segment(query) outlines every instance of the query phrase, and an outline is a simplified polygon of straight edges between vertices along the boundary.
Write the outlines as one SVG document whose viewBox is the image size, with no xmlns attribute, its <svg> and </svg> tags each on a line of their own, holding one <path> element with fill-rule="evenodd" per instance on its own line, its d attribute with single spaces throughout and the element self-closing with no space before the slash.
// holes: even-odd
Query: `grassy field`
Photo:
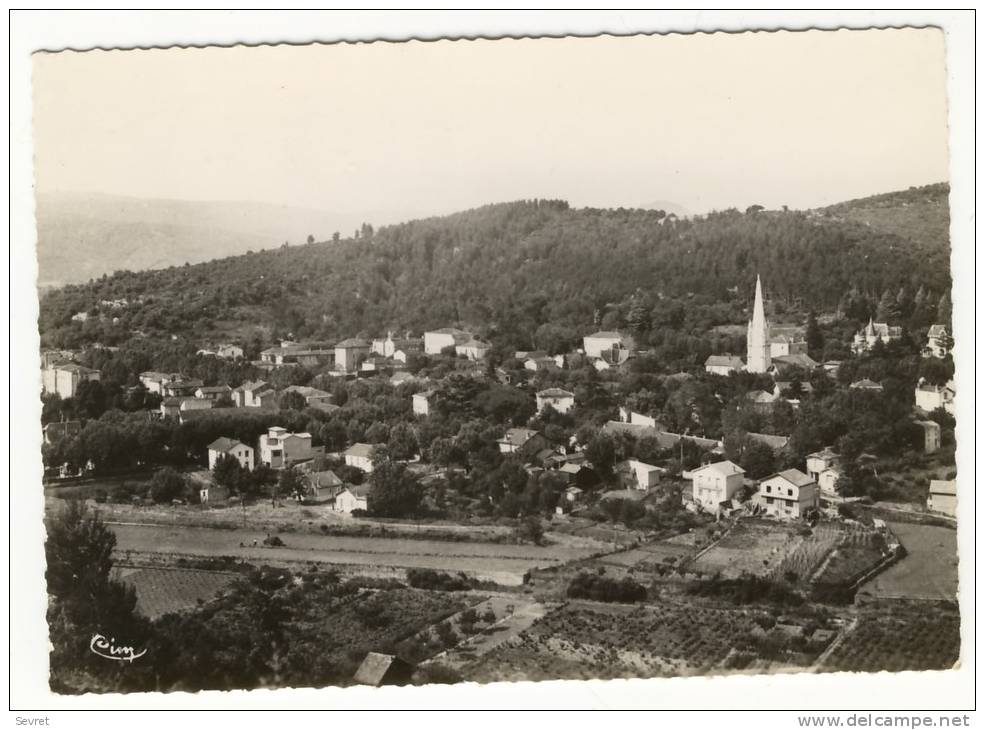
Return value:
<svg viewBox="0 0 985 730">
<path fill-rule="evenodd" d="M 255 563 L 288 561 L 408 568 L 413 567 L 465 572 L 475 577 L 509 585 L 519 585 L 525 571 L 592 555 L 592 549 L 553 546 L 413 540 L 296 534 L 283 534 L 284 547 L 271 548 L 261 545 L 266 535 L 252 530 L 216 529 L 193 527 L 110 524 L 117 537 L 117 553 L 125 556 L 129 553 L 159 553 L 206 557 L 229 556 Z"/>
<path fill-rule="evenodd" d="M 889 568 L 863 587 L 862 594 L 878 599 L 897 598 L 940 600 L 955 600 L 958 590 L 958 556 L 955 530 L 944 527 L 899 522 L 888 525 L 899 538 L 907 552 L 906 557 Z"/>
<path fill-rule="evenodd" d="M 195 607 L 214 598 L 240 576 L 236 573 L 149 567 L 138 567 L 134 568 L 122 566 L 114 569 L 114 578 L 134 587 L 137 595 L 137 609 L 139 613 L 153 619 L 166 614 Z"/>
</svg>

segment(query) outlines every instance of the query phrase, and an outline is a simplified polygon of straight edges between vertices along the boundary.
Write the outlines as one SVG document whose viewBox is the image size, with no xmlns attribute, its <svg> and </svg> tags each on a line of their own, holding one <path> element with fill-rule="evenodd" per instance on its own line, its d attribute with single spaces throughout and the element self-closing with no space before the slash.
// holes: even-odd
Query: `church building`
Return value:
<svg viewBox="0 0 985 730">
<path fill-rule="evenodd" d="M 746 371 L 753 373 L 766 373 L 770 371 L 772 364 L 770 338 L 770 327 L 765 315 L 760 277 L 757 275 L 754 306 L 751 320 L 748 325 Z"/>
</svg>

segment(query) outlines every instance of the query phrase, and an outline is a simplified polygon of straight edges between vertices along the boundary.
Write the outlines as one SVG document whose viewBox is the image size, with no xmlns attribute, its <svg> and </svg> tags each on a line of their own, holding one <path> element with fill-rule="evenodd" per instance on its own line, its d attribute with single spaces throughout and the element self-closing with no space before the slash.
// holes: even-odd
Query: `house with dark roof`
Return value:
<svg viewBox="0 0 985 730">
<path fill-rule="evenodd" d="M 232 390 L 228 385 L 219 385 L 215 386 L 203 386 L 198 388 L 194 394 L 196 398 L 215 401 L 225 396 L 231 396 Z"/>
<path fill-rule="evenodd" d="M 559 388 L 547 388 L 536 393 L 537 411 L 540 414 L 545 408 L 549 406 L 559 413 L 567 413 L 574 405 L 575 396 L 572 392 Z"/>
<path fill-rule="evenodd" d="M 210 471 L 214 469 L 217 461 L 224 456 L 235 458 L 243 469 L 254 470 L 254 449 L 237 440 L 225 437 L 220 437 L 208 445 L 208 462 Z"/>
<path fill-rule="evenodd" d="M 763 509 L 766 514 L 780 519 L 789 520 L 802 518 L 809 512 L 818 508 L 820 501 L 819 488 L 817 482 L 807 475 L 797 469 L 788 469 L 771 475 L 760 481 L 755 500 Z"/>
<path fill-rule="evenodd" d="M 545 436 L 538 431 L 524 428 L 510 428 L 497 442 L 500 452 L 504 454 L 515 454 L 525 459 L 533 458 L 540 451 L 550 447 L 550 443 Z"/>
<path fill-rule="evenodd" d="M 727 354 L 723 355 L 712 355 L 707 358 L 704 364 L 705 371 L 711 374 L 726 376 L 733 372 L 739 372 L 745 369 L 745 363 L 740 357 Z"/>
<path fill-rule="evenodd" d="M 358 371 L 362 361 L 368 356 L 371 350 L 371 342 L 357 338 L 348 338 L 336 344 L 334 350 L 335 370 L 344 373 L 349 373 Z"/>
<path fill-rule="evenodd" d="M 749 439 L 757 443 L 763 444 L 772 449 L 774 453 L 778 453 L 787 447 L 789 443 L 789 437 L 785 436 L 748 432 L 747 435 Z"/>
</svg>

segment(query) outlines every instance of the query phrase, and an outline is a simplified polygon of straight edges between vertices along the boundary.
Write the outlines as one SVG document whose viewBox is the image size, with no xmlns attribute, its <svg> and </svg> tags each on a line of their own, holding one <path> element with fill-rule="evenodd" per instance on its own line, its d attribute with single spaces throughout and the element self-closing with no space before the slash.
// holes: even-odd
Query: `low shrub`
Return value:
<svg viewBox="0 0 985 730">
<path fill-rule="evenodd" d="M 470 590 L 473 586 L 472 580 L 462 572 L 456 575 L 430 569 L 416 568 L 407 569 L 407 582 L 411 587 L 428 590 L 455 591 L 461 591 Z"/>
<path fill-rule="evenodd" d="M 647 593 L 644 586 L 629 578 L 618 579 L 608 578 L 602 575 L 586 573 L 579 573 L 571 582 L 567 589 L 567 596 L 574 598 L 584 598 L 598 601 L 628 603 L 645 600 Z"/>
</svg>

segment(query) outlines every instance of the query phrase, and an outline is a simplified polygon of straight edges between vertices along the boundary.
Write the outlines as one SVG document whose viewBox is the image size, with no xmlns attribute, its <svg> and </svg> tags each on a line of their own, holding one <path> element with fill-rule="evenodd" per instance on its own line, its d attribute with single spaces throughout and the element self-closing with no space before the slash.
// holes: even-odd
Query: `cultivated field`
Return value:
<svg viewBox="0 0 985 730">
<path fill-rule="evenodd" d="M 281 535 L 286 546 L 277 548 L 263 547 L 264 534 L 249 530 L 110 524 L 117 537 L 117 553 L 125 555 L 129 552 L 208 557 L 229 556 L 251 562 L 306 562 L 403 568 L 427 568 L 450 571 L 462 571 L 475 577 L 507 585 L 520 584 L 526 571 L 593 555 L 594 551 L 587 548 L 507 544 L 329 536 L 296 533 Z"/>
<path fill-rule="evenodd" d="M 673 676 L 771 670 L 809 667 L 831 641 L 833 633 L 826 630 L 814 638 L 817 621 L 810 619 L 786 619 L 782 624 L 766 611 L 752 608 L 731 610 L 670 603 L 653 606 L 622 606 L 573 601 L 534 622 L 530 629 L 510 638 L 475 661 L 462 667 L 462 675 L 468 680 L 481 682 L 531 680 Z"/>
<path fill-rule="evenodd" d="M 959 659 L 960 647 L 960 618 L 956 605 L 940 602 L 928 602 L 924 604 L 911 604 L 896 602 L 893 606 L 867 610 L 859 618 L 855 627 L 821 663 L 820 671 L 862 671 L 866 672 L 951 669 Z"/>
<path fill-rule="evenodd" d="M 778 521 L 751 518 L 738 521 L 721 540 L 697 558 L 693 564 L 694 570 L 711 575 L 718 574 L 727 579 L 737 578 L 744 574 L 759 575 L 770 575 L 780 568 L 785 558 L 803 542 L 804 538 L 801 534 L 805 528 L 801 525 L 786 524 Z"/>
<path fill-rule="evenodd" d="M 114 571 L 114 578 L 134 587 L 137 597 L 137 611 L 151 619 L 170 613 L 193 608 L 214 598 L 240 576 L 235 573 L 156 567 L 116 567 Z"/>
<path fill-rule="evenodd" d="M 944 527 L 899 522 L 889 524 L 890 528 L 899 538 L 907 553 L 906 557 L 889 568 L 864 586 L 862 593 L 877 599 L 894 598 L 952 600 L 956 598 L 958 590 L 958 556 L 955 530 Z"/>
</svg>

